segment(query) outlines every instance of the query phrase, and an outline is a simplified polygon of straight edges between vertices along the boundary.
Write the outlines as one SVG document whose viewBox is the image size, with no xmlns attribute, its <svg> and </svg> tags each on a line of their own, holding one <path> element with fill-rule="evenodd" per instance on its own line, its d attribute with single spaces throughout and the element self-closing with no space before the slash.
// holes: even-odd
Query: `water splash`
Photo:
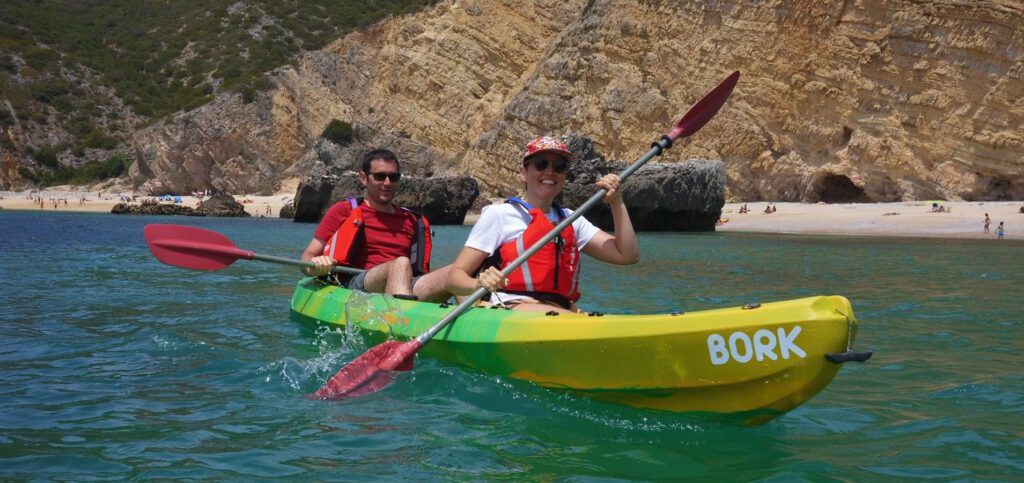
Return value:
<svg viewBox="0 0 1024 483">
<path fill-rule="evenodd" d="M 283 382 L 295 391 L 304 391 L 304 386 L 310 381 L 316 379 L 320 370 L 328 366 L 329 361 L 319 358 L 308 361 L 302 361 L 289 357 L 260 367 L 256 373 L 261 375 L 266 383 L 271 383 L 277 381 Z"/>
<path fill-rule="evenodd" d="M 339 300 L 332 304 L 339 311 L 344 310 L 346 324 L 339 326 L 319 326 L 314 330 L 315 337 L 313 343 L 317 349 L 317 357 L 304 361 L 292 358 L 285 358 L 260 368 L 259 373 L 266 374 L 265 381 L 281 380 L 294 390 L 305 391 L 309 383 L 323 384 L 335 373 L 356 357 L 370 349 L 371 345 L 365 336 L 367 331 L 377 332 L 386 334 L 387 339 L 395 339 L 395 326 L 408 326 L 409 320 L 403 313 L 397 300 L 387 295 L 353 291 L 344 304 Z M 407 330 L 399 330 L 404 334 Z"/>
<path fill-rule="evenodd" d="M 404 329 L 408 328 L 409 320 L 402 311 L 397 299 L 385 294 L 374 294 L 356 291 L 351 293 L 345 306 L 346 321 L 345 330 L 348 337 L 353 337 L 360 329 L 383 333 L 387 335 L 387 340 L 395 339 L 395 327 L 400 325 Z M 408 331 L 400 330 L 401 334 Z"/>
</svg>

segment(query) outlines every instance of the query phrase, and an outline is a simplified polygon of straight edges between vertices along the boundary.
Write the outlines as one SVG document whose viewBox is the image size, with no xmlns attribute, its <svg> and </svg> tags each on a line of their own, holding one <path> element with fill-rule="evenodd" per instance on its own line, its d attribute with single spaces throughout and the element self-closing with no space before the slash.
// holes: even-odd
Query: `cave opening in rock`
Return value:
<svg viewBox="0 0 1024 483">
<path fill-rule="evenodd" d="M 863 189 L 855 185 L 847 176 L 830 173 L 825 173 L 818 181 L 816 189 L 819 200 L 828 203 L 845 203 L 870 202 Z"/>
<path fill-rule="evenodd" d="M 995 201 L 1013 201 L 1019 198 L 1022 190 L 1015 186 L 1009 179 L 1001 178 L 997 178 L 990 180 L 988 189 L 989 195 L 989 199 Z"/>
</svg>

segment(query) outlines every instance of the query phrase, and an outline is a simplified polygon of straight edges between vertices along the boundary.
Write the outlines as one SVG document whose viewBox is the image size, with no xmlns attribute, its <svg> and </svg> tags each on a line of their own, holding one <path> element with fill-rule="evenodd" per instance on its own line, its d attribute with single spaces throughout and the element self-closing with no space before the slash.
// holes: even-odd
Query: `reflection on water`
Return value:
<svg viewBox="0 0 1024 483">
<path fill-rule="evenodd" d="M 857 347 L 877 351 L 870 363 L 845 366 L 833 383 L 805 405 L 759 428 L 743 428 L 695 417 L 633 409 L 489 375 L 422 357 L 387 390 L 360 398 L 327 403 L 306 398 L 342 366 L 370 347 L 364 338 L 350 331 L 311 327 L 288 319 L 287 302 L 298 273 L 293 267 L 241 261 L 221 272 L 189 272 L 155 263 L 142 242 L 142 225 L 152 222 L 189 224 L 222 231 L 241 247 L 261 253 L 297 257 L 314 227 L 275 220 L 184 219 L 0 212 L 3 307 L 0 324 L 0 479 L 196 478 L 211 479 L 496 479 L 622 478 L 643 480 L 697 478 L 820 480 L 834 477 L 862 481 L 915 478 L 1021 480 L 1024 476 L 1024 360 L 1019 356 L 1024 335 L 1020 243 L 720 234 L 640 234 L 642 263 L 625 268 L 585 260 L 582 305 L 591 311 L 640 313 L 690 311 L 823 294 L 847 295 L 862 323 Z M 408 321 L 392 298 L 360 295 L 338 313 L 397 331 Z M 467 227 L 436 227 L 435 266 L 452 260 L 468 232 Z"/>
</svg>

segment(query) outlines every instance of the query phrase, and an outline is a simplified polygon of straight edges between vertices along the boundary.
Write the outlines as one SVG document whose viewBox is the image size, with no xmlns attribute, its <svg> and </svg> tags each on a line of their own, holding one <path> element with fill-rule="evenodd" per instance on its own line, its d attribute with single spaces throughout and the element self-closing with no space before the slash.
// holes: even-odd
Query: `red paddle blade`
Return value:
<svg viewBox="0 0 1024 483">
<path fill-rule="evenodd" d="M 237 248 L 230 239 L 216 232 L 194 227 L 164 224 L 149 224 L 144 227 L 144 236 L 153 255 L 161 262 L 169 265 L 197 270 L 216 271 L 227 267 L 240 258 L 252 259 L 253 254 Z"/>
<path fill-rule="evenodd" d="M 710 119 L 714 117 L 729 97 L 738 81 L 740 74 L 738 70 L 731 74 L 693 106 L 667 135 L 673 141 L 681 137 L 685 138 L 700 130 Z"/>
<path fill-rule="evenodd" d="M 413 367 L 414 355 L 422 347 L 415 339 L 407 342 L 387 341 L 372 348 L 355 359 L 340 370 L 321 388 L 310 397 L 318 399 L 336 399 L 359 396 L 376 392 L 388 386 L 392 381 L 394 371 L 410 371 Z"/>
</svg>

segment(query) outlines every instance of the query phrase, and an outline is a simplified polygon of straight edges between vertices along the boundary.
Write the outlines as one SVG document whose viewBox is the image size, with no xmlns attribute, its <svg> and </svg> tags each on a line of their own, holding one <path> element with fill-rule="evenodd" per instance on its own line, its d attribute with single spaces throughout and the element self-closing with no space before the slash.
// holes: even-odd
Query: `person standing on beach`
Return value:
<svg viewBox="0 0 1024 483">
<path fill-rule="evenodd" d="M 985 214 L 984 223 L 984 233 L 986 234 L 990 233 L 990 228 L 991 220 L 988 213 Z"/>
<path fill-rule="evenodd" d="M 360 182 L 365 188 L 364 199 L 349 198 L 336 203 L 327 211 L 300 259 L 314 263 L 314 267 L 301 269 L 305 274 L 318 277 L 330 274 L 336 264 L 366 270 L 356 276 L 338 274 L 338 282 L 349 289 L 380 293 L 426 301 L 439 302 L 447 300 L 451 295 L 445 287 L 450 265 L 431 271 L 429 266 L 430 250 L 430 227 L 426 218 L 410 210 L 396 206 L 393 202 L 398 190 L 401 177 L 399 161 L 393 152 L 385 149 L 376 149 L 365 154 L 359 174 Z"/>
<path fill-rule="evenodd" d="M 996 229 L 996 234 L 998 239 L 1003 239 L 1004 237 L 1004 222 L 1001 221 L 998 225 Z"/>
</svg>

